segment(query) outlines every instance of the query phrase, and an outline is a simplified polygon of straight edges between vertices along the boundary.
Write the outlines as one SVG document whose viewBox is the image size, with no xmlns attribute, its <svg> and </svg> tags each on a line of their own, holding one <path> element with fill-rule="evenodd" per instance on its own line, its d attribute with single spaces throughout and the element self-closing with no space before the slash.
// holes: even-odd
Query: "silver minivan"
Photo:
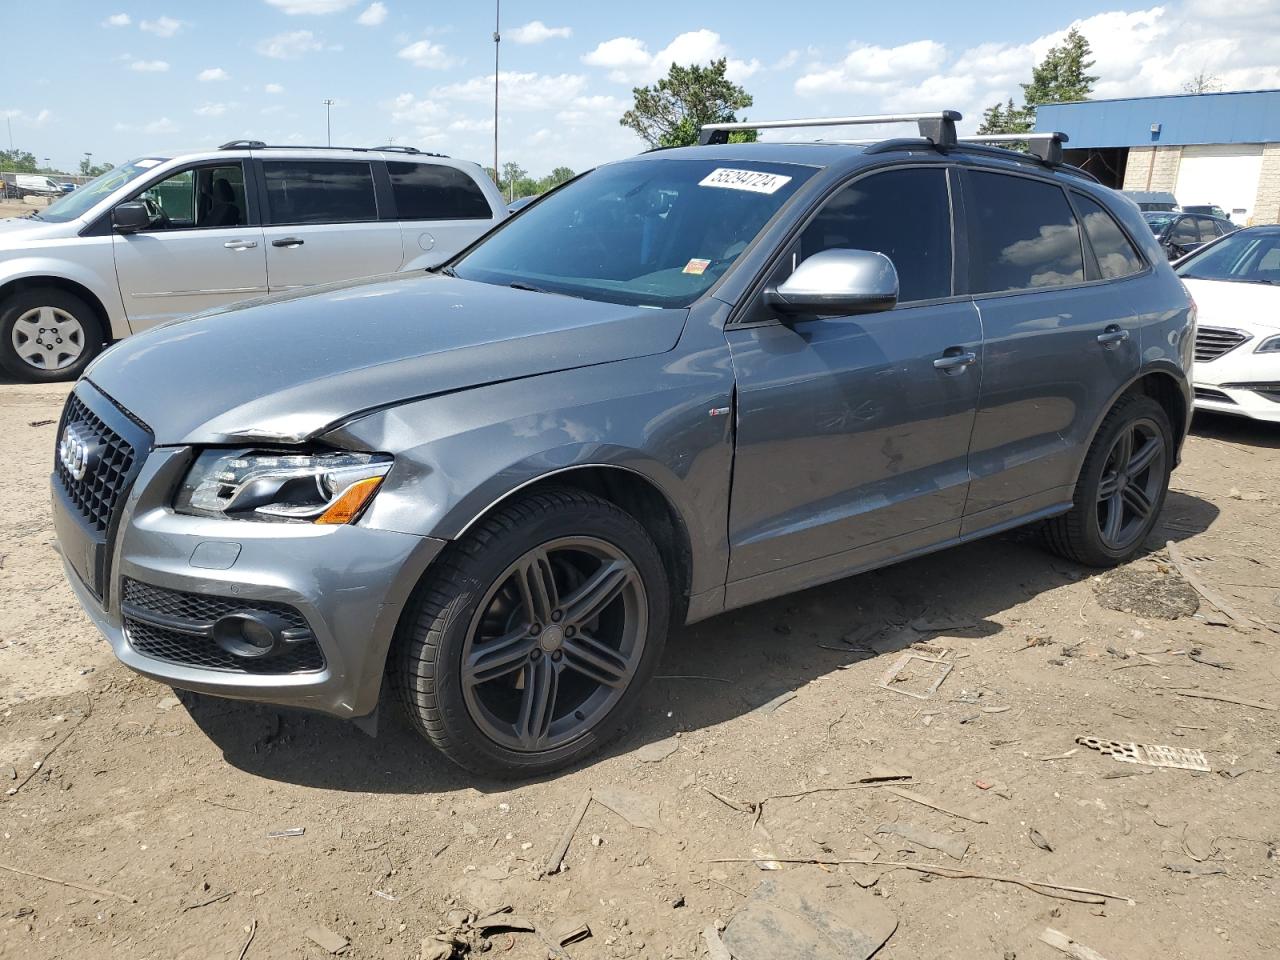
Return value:
<svg viewBox="0 0 1280 960">
<path fill-rule="evenodd" d="M 242 139 L 211 150 L 140 158 L 111 170 L 53 204 L 26 217 L 0 219 L 0 369 L 23 381 L 73 380 L 106 344 L 172 319 L 272 293 L 328 282 L 434 267 L 462 250 L 508 214 L 499 191 L 479 165 L 405 147 L 353 148 L 279 147 Z"/>
</svg>

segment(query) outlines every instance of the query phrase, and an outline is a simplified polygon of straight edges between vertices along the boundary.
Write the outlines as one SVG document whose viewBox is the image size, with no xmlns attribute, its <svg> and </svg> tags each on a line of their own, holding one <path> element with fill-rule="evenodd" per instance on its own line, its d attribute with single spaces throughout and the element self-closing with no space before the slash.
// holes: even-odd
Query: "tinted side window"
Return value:
<svg viewBox="0 0 1280 960">
<path fill-rule="evenodd" d="M 399 219 L 404 220 L 433 220 L 488 219 L 493 215 L 490 205 L 477 184 L 463 172 L 452 167 L 437 164 L 389 161 L 386 165 L 392 183 Z"/>
<path fill-rule="evenodd" d="M 966 180 L 965 207 L 969 223 L 971 282 L 972 292 L 979 293 L 1042 288 L 1084 281 L 1082 245 L 1079 228 L 1062 189 L 1056 185 L 1023 177 L 970 171 Z"/>
<path fill-rule="evenodd" d="M 899 169 L 865 177 L 837 194 L 806 228 L 801 239 L 801 259 L 831 248 L 857 249 L 881 252 L 893 261 L 900 279 L 900 301 L 905 302 L 951 296 L 952 252 L 950 201 L 945 169 Z"/>
<path fill-rule="evenodd" d="M 368 162 L 349 161 L 285 161 L 266 161 L 263 165 L 268 199 L 269 223 L 278 224 L 338 223 L 377 220 L 377 211 L 371 167 Z"/>
<path fill-rule="evenodd" d="M 1094 252 L 1102 278 L 1107 279 L 1129 276 L 1143 269 L 1143 262 L 1139 254 L 1110 214 L 1097 201 L 1078 193 L 1073 193 L 1076 205 L 1082 217 L 1084 228 Z"/>
<path fill-rule="evenodd" d="M 1199 218 L 1200 238 L 1202 242 L 1209 242 L 1221 235 L 1214 220 L 1207 218 Z"/>
</svg>

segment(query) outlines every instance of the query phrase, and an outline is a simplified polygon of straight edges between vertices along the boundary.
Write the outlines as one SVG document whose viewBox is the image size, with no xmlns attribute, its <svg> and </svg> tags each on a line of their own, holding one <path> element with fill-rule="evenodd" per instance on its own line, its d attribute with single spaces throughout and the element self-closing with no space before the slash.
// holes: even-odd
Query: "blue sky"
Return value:
<svg viewBox="0 0 1280 960">
<path fill-rule="evenodd" d="M 722 0 L 612 4 L 507 0 L 503 5 L 501 156 L 540 174 L 562 164 L 579 169 L 639 150 L 643 144 L 616 123 L 636 85 L 651 82 L 672 62 L 700 62 L 727 55 L 731 74 L 755 96 L 754 118 L 955 107 L 966 113 L 966 128 L 977 123 L 982 106 L 1017 93 L 1032 64 L 1075 22 L 1094 44 L 1100 81 L 1095 96 L 1131 96 L 1179 91 L 1183 82 L 1202 70 L 1217 76 L 1225 90 L 1280 86 L 1280 0 L 1183 0 L 1154 7 L 1080 1 L 1066 6 L 1020 2 L 867 4 L 836 0 L 802 0 L 778 5 Z M 124 161 L 130 157 L 248 137 L 283 143 L 324 143 L 326 98 L 333 98 L 333 142 L 366 145 L 394 141 L 490 164 L 492 155 L 493 3 L 426 0 L 227 0 L 214 4 L 117 0 L 46 3 L 21 6 L 52 26 L 24 26 L 22 36 L 48 39 L 6 44 L 0 63 L 0 112 L 9 118 L 15 144 L 66 168 L 90 150 L 96 160 Z"/>
</svg>

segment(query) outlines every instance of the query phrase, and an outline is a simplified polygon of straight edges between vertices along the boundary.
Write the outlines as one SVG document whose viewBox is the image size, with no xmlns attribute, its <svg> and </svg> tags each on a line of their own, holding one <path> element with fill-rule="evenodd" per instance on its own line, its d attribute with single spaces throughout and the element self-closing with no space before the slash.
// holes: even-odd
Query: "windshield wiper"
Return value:
<svg viewBox="0 0 1280 960">
<path fill-rule="evenodd" d="M 457 277 L 456 272 L 452 266 L 444 266 L 434 270 L 439 274 L 453 278 Z"/>
<path fill-rule="evenodd" d="M 518 281 L 507 284 L 507 286 L 513 289 L 545 294 L 551 292 L 546 289 Z"/>
<path fill-rule="evenodd" d="M 38 211 L 34 210 L 28 214 L 27 218 L 30 219 L 40 220 L 43 221 L 43 217 L 41 217 Z"/>
</svg>

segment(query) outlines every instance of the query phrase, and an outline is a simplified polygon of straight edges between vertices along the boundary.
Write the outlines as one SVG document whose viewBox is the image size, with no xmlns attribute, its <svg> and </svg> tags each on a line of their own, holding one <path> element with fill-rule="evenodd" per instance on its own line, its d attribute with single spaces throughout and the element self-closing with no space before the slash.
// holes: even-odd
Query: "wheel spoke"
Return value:
<svg viewBox="0 0 1280 960">
<path fill-rule="evenodd" d="M 1122 471 L 1130 461 L 1133 450 L 1133 427 L 1127 427 L 1118 439 L 1113 450 L 1113 457 L 1116 469 Z"/>
<path fill-rule="evenodd" d="M 547 737 L 553 716 L 558 686 L 558 672 L 547 656 L 529 663 L 524 672 L 525 684 L 516 726 L 516 734 L 523 745 L 530 749 L 538 747 Z"/>
<path fill-rule="evenodd" d="M 635 569 L 628 560 L 619 559 L 602 565 L 599 569 L 564 601 L 566 623 L 581 627 L 591 622 L 622 593 L 635 575 Z"/>
<path fill-rule="evenodd" d="M 1103 530 L 1103 537 L 1110 544 L 1115 545 L 1118 541 L 1119 534 L 1123 525 L 1124 504 L 1121 494 L 1117 492 L 1111 496 L 1107 502 L 1107 517 L 1105 526 Z"/>
<path fill-rule="evenodd" d="M 1128 474 L 1135 478 L 1150 467 L 1164 446 L 1158 436 L 1154 436 L 1149 439 L 1131 455 L 1128 465 Z"/>
<path fill-rule="evenodd" d="M 1153 505 L 1145 490 L 1134 484 L 1129 484 L 1122 493 L 1124 502 L 1132 513 L 1140 520 L 1148 519 L 1152 511 Z"/>
<path fill-rule="evenodd" d="M 566 666 L 603 685 L 618 688 L 625 686 L 632 672 L 632 665 L 626 657 L 604 644 L 579 632 L 575 637 L 565 639 L 563 649 Z"/>
<path fill-rule="evenodd" d="M 539 549 L 530 552 L 515 573 L 519 591 L 526 614 L 532 623 L 545 624 L 550 622 L 552 613 L 559 605 L 558 591 L 549 559 L 545 550 Z"/>
<path fill-rule="evenodd" d="M 39 326 L 47 328 L 57 327 L 58 319 L 54 310 L 50 307 L 40 307 L 38 318 L 39 320 Z"/>
<path fill-rule="evenodd" d="M 1113 471 L 1103 475 L 1102 479 L 1100 480 L 1097 499 L 1100 504 L 1104 503 L 1114 496 L 1118 489 L 1118 474 Z"/>
<path fill-rule="evenodd" d="M 463 666 L 463 681 L 471 685 L 480 684 L 519 671 L 528 660 L 530 652 L 537 644 L 537 639 L 529 635 L 527 628 L 522 625 L 520 629 L 498 639 L 481 644 L 471 652 Z"/>
</svg>

